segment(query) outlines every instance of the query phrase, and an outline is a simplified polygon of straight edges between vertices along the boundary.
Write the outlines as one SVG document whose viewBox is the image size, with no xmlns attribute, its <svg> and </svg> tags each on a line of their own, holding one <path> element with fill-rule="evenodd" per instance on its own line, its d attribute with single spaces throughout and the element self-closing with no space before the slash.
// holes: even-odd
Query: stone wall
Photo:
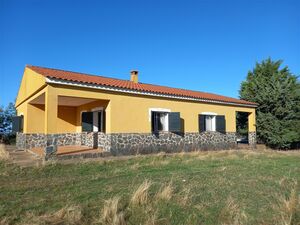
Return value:
<svg viewBox="0 0 300 225">
<path fill-rule="evenodd" d="M 56 151 L 56 146 L 77 145 L 82 145 L 101 149 L 114 155 L 122 155 L 145 154 L 161 152 L 161 151 L 168 152 L 194 151 L 201 150 L 233 149 L 237 147 L 236 140 L 236 135 L 233 131 L 225 134 L 217 132 L 173 133 L 169 132 L 151 133 L 131 133 L 111 134 L 107 134 L 99 132 L 85 132 L 81 133 L 51 134 L 50 135 L 38 134 L 27 134 L 17 133 L 17 147 L 21 149 L 28 149 L 36 147 L 41 147 L 45 148 L 45 152 L 51 154 Z M 255 143 L 255 134 L 251 134 L 252 142 Z"/>
<path fill-rule="evenodd" d="M 17 133 L 16 141 L 16 145 L 18 149 L 29 149 L 37 147 L 45 147 L 46 145 L 46 135 L 37 133 L 31 134 Z"/>
<path fill-rule="evenodd" d="M 250 147 L 255 148 L 256 148 L 256 132 L 249 132 L 248 135 L 248 142 Z"/>
<path fill-rule="evenodd" d="M 31 134 L 17 133 L 16 144 L 17 148 L 20 149 L 30 149 L 38 147 L 42 147 L 43 148 L 50 145 L 49 143 L 54 143 L 58 146 L 76 145 L 80 145 L 81 143 L 81 133 L 74 133 L 54 134 L 47 134 L 49 135 L 35 133 Z"/>
<path fill-rule="evenodd" d="M 111 149 L 105 151 L 110 151 L 114 155 L 121 155 L 144 154 L 155 153 L 163 151 L 166 152 L 175 152 L 188 151 L 207 150 L 232 149 L 237 147 L 236 140 L 236 133 L 229 133 L 223 134 L 218 132 L 186 133 L 180 133 L 163 132 L 155 134 L 149 133 L 140 134 L 142 133 L 110 134 L 108 139 L 111 140 L 103 139 L 106 141 L 104 145 L 106 149 Z"/>
<path fill-rule="evenodd" d="M 26 138 L 26 134 L 18 132 L 16 134 L 16 145 L 17 149 L 25 149 Z"/>
<path fill-rule="evenodd" d="M 110 152 L 111 148 L 111 134 L 106 134 L 102 132 L 98 132 L 98 148 L 100 148 L 104 151 L 106 152 Z"/>
<path fill-rule="evenodd" d="M 82 132 L 81 135 L 81 145 L 87 146 L 93 148 L 98 148 L 98 132 Z"/>
</svg>

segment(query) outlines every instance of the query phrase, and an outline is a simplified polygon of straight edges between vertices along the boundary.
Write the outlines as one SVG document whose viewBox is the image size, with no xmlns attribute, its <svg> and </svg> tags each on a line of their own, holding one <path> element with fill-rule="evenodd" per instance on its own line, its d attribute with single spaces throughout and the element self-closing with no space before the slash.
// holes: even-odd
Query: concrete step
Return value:
<svg viewBox="0 0 300 225">
<path fill-rule="evenodd" d="M 7 145 L 6 147 L 5 145 L 6 151 L 8 151 L 10 156 L 10 160 L 9 164 L 15 164 L 23 168 L 28 167 L 34 167 L 43 164 L 43 160 L 40 158 L 39 158 L 31 153 L 23 150 L 19 150 L 14 146 Z"/>
<path fill-rule="evenodd" d="M 15 147 L 17 146 L 10 145 L 6 145 L 6 150 L 9 151 L 16 151 L 14 150 L 18 151 L 19 150 Z"/>
</svg>

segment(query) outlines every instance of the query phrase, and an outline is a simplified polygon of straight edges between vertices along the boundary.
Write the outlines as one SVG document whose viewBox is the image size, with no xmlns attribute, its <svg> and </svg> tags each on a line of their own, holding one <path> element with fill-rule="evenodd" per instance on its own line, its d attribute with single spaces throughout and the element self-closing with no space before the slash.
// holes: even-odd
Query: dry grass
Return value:
<svg viewBox="0 0 300 225">
<path fill-rule="evenodd" d="M 155 155 L 155 157 L 153 157 L 152 161 L 150 161 L 148 165 L 153 166 L 164 166 L 169 164 L 170 162 L 170 160 L 172 156 L 171 156 L 164 152 L 160 152 Z"/>
<path fill-rule="evenodd" d="M 245 213 L 232 197 L 229 197 L 227 200 L 225 207 L 221 210 L 219 217 L 219 220 L 222 225 L 239 225 L 246 224 L 247 217 Z"/>
<path fill-rule="evenodd" d="M 296 216 L 300 216 L 300 196 L 297 195 L 296 186 L 297 188 L 297 182 L 295 182 L 294 186 L 291 191 L 289 197 L 280 196 L 277 198 L 278 200 L 277 204 L 273 206 L 274 209 L 279 212 L 280 216 L 280 220 L 279 224 L 284 225 L 290 225 L 295 224 L 294 221 L 296 217 Z"/>
<path fill-rule="evenodd" d="M 0 144 L 0 160 L 5 161 L 9 159 L 9 152 L 7 152 L 4 144 Z"/>
<path fill-rule="evenodd" d="M 157 193 L 156 196 L 157 199 L 166 200 L 170 200 L 173 194 L 174 189 L 171 182 L 169 182 L 169 183 L 162 186 Z"/>
<path fill-rule="evenodd" d="M 114 198 L 106 200 L 103 208 L 101 214 L 101 218 L 100 223 L 104 225 L 126 225 L 126 222 L 124 218 L 124 213 L 120 210 L 119 205 L 119 197 L 114 197 Z"/>
<path fill-rule="evenodd" d="M 80 206 L 75 206 L 77 205 L 73 206 L 65 207 L 58 211 L 48 218 L 45 219 L 49 219 L 51 223 L 53 218 L 59 220 L 63 220 L 65 223 L 70 224 L 81 224 L 81 221 L 83 217 L 82 210 Z"/>
<path fill-rule="evenodd" d="M 140 167 L 141 166 L 140 163 L 135 163 L 131 166 L 129 167 L 133 170 L 138 170 Z"/>
<path fill-rule="evenodd" d="M 9 223 L 7 218 L 1 218 L 0 221 L 0 225 L 8 225 Z"/>
<path fill-rule="evenodd" d="M 152 184 L 152 182 L 148 180 L 145 180 L 138 188 L 133 194 L 131 199 L 131 203 L 133 204 L 142 205 L 147 203 L 148 202 L 149 194 L 148 192 Z"/>
<path fill-rule="evenodd" d="M 154 225 L 158 224 L 157 213 L 156 212 L 154 213 L 149 215 L 147 220 L 146 221 L 144 225 Z"/>
<path fill-rule="evenodd" d="M 191 188 L 187 187 L 189 188 L 185 188 L 181 193 L 183 196 L 179 198 L 179 203 L 184 206 L 185 206 L 189 203 L 191 195 Z"/>
<path fill-rule="evenodd" d="M 71 206 L 65 207 L 55 212 L 50 214 L 46 214 L 39 216 L 29 212 L 26 215 L 19 224 L 22 225 L 34 225 L 55 224 L 62 224 L 75 225 L 79 225 L 83 223 L 83 216 L 81 207 L 74 205 L 75 206 Z"/>
</svg>

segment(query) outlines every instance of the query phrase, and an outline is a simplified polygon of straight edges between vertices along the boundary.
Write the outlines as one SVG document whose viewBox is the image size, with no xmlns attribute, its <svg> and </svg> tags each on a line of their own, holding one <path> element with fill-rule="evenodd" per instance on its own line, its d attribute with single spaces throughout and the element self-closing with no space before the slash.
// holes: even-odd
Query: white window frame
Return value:
<svg viewBox="0 0 300 225">
<path fill-rule="evenodd" d="M 216 130 L 216 117 L 218 114 L 214 112 L 202 112 L 201 115 L 213 116 L 212 121 L 212 128 L 211 132 L 215 132 Z M 205 122 L 206 123 L 206 119 Z M 206 124 L 205 125 L 206 128 Z M 205 130 L 206 132 L 206 129 Z"/>
<path fill-rule="evenodd" d="M 82 129 L 82 114 L 83 112 L 87 112 L 87 110 L 83 110 L 81 111 L 80 112 L 80 131 L 83 132 Z"/>
<path fill-rule="evenodd" d="M 164 123 L 165 125 L 164 128 L 166 128 L 162 131 L 169 131 L 169 115 L 168 113 L 172 111 L 170 109 L 162 108 L 149 108 L 149 121 L 151 126 L 151 118 L 152 112 L 158 112 L 167 113 L 166 117 L 165 115 L 165 119 Z"/>
<path fill-rule="evenodd" d="M 90 113 L 91 112 L 93 112 L 93 132 L 101 132 L 98 130 L 102 130 L 100 129 L 99 129 L 98 125 L 98 121 L 95 120 L 97 113 L 101 111 L 102 112 L 101 115 L 101 124 L 103 127 L 103 107 L 98 107 L 91 109 Z M 90 112 L 87 110 L 84 110 L 80 111 L 80 128 L 82 133 L 82 125 L 81 127 L 82 119 L 82 113 L 85 112 Z"/>
</svg>

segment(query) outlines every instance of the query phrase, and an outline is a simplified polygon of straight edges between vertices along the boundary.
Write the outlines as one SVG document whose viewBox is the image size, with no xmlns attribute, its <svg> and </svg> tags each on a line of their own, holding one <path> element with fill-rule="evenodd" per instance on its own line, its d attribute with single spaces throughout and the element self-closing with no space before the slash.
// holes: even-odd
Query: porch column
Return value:
<svg viewBox="0 0 300 225">
<path fill-rule="evenodd" d="M 58 97 L 55 91 L 55 88 L 48 86 L 46 91 L 45 94 L 45 129 L 44 133 L 47 134 L 55 134 L 57 130 L 57 124 L 58 104 Z"/>
<path fill-rule="evenodd" d="M 50 159 L 56 155 L 57 149 L 57 139 L 55 133 L 56 135 L 57 129 L 57 125 L 58 105 L 58 97 L 55 91 L 55 88 L 48 86 L 46 91 L 45 94 L 45 132 L 44 130 L 46 142 L 45 151 L 45 158 L 46 160 Z"/>
<path fill-rule="evenodd" d="M 255 111 L 251 113 L 249 113 L 248 118 L 248 142 L 249 144 L 252 148 L 256 148 L 256 118 Z"/>
</svg>

